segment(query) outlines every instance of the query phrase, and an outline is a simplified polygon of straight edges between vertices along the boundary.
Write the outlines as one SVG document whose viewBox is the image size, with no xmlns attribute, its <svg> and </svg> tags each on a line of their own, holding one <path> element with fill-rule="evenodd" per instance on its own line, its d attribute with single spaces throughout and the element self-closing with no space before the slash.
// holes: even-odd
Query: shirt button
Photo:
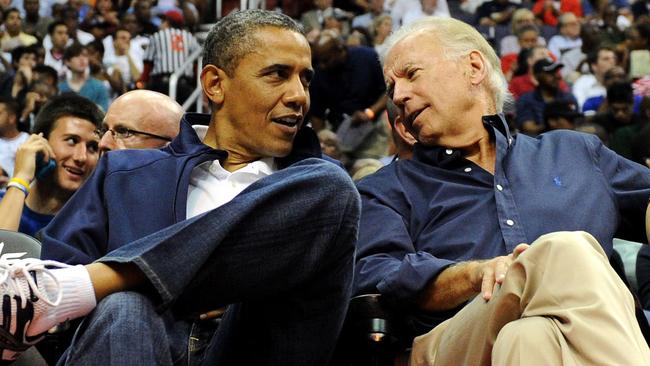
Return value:
<svg viewBox="0 0 650 366">
<path fill-rule="evenodd" d="M 447 155 L 451 155 L 453 154 L 453 150 L 449 149 L 445 150 L 445 152 Z"/>
<path fill-rule="evenodd" d="M 497 190 L 502 191 L 503 191 L 503 187 L 501 185 L 497 184 L 496 186 Z"/>
<path fill-rule="evenodd" d="M 514 225 L 514 221 L 509 219 L 507 221 L 506 219 L 506 223 L 508 226 L 512 226 Z"/>
<path fill-rule="evenodd" d="M 464 169 L 464 172 L 468 173 L 472 171 L 473 170 L 469 167 L 468 167 Z"/>
</svg>

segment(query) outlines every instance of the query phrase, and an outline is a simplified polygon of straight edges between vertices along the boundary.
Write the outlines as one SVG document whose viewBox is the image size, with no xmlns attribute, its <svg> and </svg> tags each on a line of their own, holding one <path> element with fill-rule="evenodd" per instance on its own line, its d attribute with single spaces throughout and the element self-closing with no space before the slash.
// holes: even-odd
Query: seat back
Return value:
<svg viewBox="0 0 650 366">
<path fill-rule="evenodd" d="M 23 233 L 0 229 L 0 258 L 6 259 L 29 258 L 40 258 L 41 248 L 40 242 L 36 239 L 28 235 Z"/>
<path fill-rule="evenodd" d="M 41 243 L 36 239 L 28 235 L 23 233 L 0 229 L 0 258 L 5 259 L 40 258 L 41 248 Z M 47 366 L 47 364 L 35 347 L 31 347 L 15 361 L 11 363 L 11 366 Z"/>
</svg>

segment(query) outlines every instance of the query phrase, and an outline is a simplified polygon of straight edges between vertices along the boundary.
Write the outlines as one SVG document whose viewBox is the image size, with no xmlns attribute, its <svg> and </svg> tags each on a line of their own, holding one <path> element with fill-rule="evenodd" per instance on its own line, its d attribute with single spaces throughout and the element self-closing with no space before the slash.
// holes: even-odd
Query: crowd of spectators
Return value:
<svg viewBox="0 0 650 366">
<path fill-rule="evenodd" d="M 641 102 L 650 90 L 650 17 L 646 0 L 591 1 L 469 0 L 459 2 L 443 0 L 316 0 L 288 3 L 269 2 L 266 7 L 275 7 L 301 21 L 314 50 L 315 81 L 312 85 L 312 110 L 309 119 L 316 130 L 328 129 L 327 144 L 337 149 L 335 155 L 351 170 L 357 159 L 388 161 L 397 153 L 386 116 L 381 67 L 377 60 L 385 48 L 384 41 L 393 30 L 426 16 L 455 17 L 474 25 L 490 42 L 500 56 L 502 69 L 508 80 L 513 100 L 506 104 L 505 113 L 512 129 L 533 135 L 553 129 L 543 117 L 547 105 L 551 104 L 571 114 L 573 128 L 600 131 L 604 141 L 617 134 L 616 151 L 642 163 L 646 157 L 633 156 L 617 147 L 645 143 L 634 134 L 617 133 L 618 128 L 639 131 L 648 121 L 648 110 L 643 110 Z M 17 102 L 17 126 L 19 131 L 30 132 L 40 107 L 51 97 L 62 92 L 76 92 L 96 103 L 105 111 L 113 100 L 129 90 L 144 88 L 168 93 L 170 76 L 199 45 L 195 35 L 199 24 L 213 21 L 207 3 L 195 0 L 80 1 L 15 0 L 2 9 L 0 95 Z M 604 126 L 600 124 L 610 112 L 606 89 L 614 82 L 626 83 L 632 90 L 634 102 L 633 119 L 621 120 Z M 533 66 L 539 62 L 552 63 L 560 99 L 540 91 L 543 87 Z M 194 70 L 188 68 L 178 82 L 177 100 L 182 103 L 195 87 Z M 10 134 L 0 136 L 3 145 L 15 145 Z M 531 124 L 530 113 L 536 114 L 534 128 Z M 232 4 L 225 2 L 224 10 L 231 10 Z"/>
<path fill-rule="evenodd" d="M 168 94 L 169 75 L 179 67 L 199 45 L 193 34 L 202 18 L 198 15 L 205 5 L 201 2 L 136 0 L 131 2 L 102 0 L 88 2 L 82 1 L 15 0 L 0 4 L 0 98 L 12 103 L 2 104 L 11 116 L 4 117 L 0 130 L 0 175 L 3 186 L 11 176 L 17 149 L 25 140 L 26 134 L 34 132 L 35 119 L 42 107 L 56 95 L 68 92 L 76 93 L 93 102 L 105 112 L 116 98 L 130 90 L 139 89 L 159 90 Z M 179 84 L 179 98 L 186 98 L 195 86 L 188 82 L 195 71 L 190 68 Z"/>
<path fill-rule="evenodd" d="M 642 164 L 649 157 L 633 155 L 631 146 L 649 144 L 637 132 L 647 125 L 650 117 L 642 102 L 650 90 L 650 26 L 649 5 L 645 0 L 629 1 L 509 1 L 505 0 L 448 2 L 444 0 L 373 0 L 366 3 L 347 3 L 328 0 L 316 0 L 314 4 L 315 9 L 304 12 L 301 17 L 313 46 L 317 50 L 324 39 L 337 35 L 349 54 L 361 49 L 382 54 L 387 33 L 424 16 L 455 17 L 475 26 L 497 51 L 512 97 L 504 111 L 512 131 L 534 135 L 560 128 L 576 129 L 596 133 L 617 152 Z M 322 95 L 323 85 L 320 74 L 331 75 L 332 70 L 324 70 L 321 53 L 315 52 L 316 82 L 312 86 L 312 102 L 316 109 L 311 111 L 315 129 L 328 128 L 335 134 L 321 134 L 327 137 L 326 145 L 336 144 L 336 156 L 341 156 L 351 170 L 356 159 L 384 159 L 395 154 L 395 139 L 377 137 L 390 135 L 390 125 L 386 121 L 385 105 L 359 93 L 372 94 L 371 76 L 364 76 L 365 87 L 358 88 L 360 71 L 376 70 L 378 78 L 381 70 L 369 60 L 364 67 L 345 65 L 343 55 L 336 76 L 350 73 L 349 82 L 329 78 L 325 85 L 338 100 L 335 104 Z M 614 82 L 625 84 L 633 107 L 626 118 L 613 118 L 611 100 L 620 100 L 621 96 L 608 97 L 609 88 Z M 354 128 L 348 128 L 342 116 L 347 116 Z M 549 104 L 554 109 L 547 112 L 553 121 L 545 117 Z M 559 124 L 555 118 L 561 115 L 565 120 Z M 366 126 L 371 121 L 374 128 Z"/>
</svg>

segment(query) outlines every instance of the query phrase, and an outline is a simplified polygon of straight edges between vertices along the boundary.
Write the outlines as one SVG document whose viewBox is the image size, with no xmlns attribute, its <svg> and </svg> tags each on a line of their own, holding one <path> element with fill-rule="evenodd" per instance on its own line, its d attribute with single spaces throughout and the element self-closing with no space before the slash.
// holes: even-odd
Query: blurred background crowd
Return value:
<svg viewBox="0 0 650 366">
<path fill-rule="evenodd" d="M 385 40 L 392 30 L 426 16 L 454 17 L 474 25 L 497 50 L 513 97 L 504 112 L 513 130 L 532 135 L 555 129 L 574 129 L 596 134 L 619 154 L 643 164 L 650 165 L 650 0 L 489 0 L 266 0 L 209 2 L 204 0 L 0 0 L 0 152 L 1 184 L 11 177 L 16 148 L 27 139 L 40 109 L 54 96 L 66 92 L 76 93 L 90 100 L 106 111 L 114 99 L 132 89 L 150 89 L 170 95 L 170 78 L 179 70 L 171 95 L 187 109 L 209 108 L 200 98 L 188 101 L 196 87 L 197 61 L 201 43 L 211 24 L 219 17 L 243 6 L 264 7 L 286 13 L 302 23 L 312 45 L 316 73 L 310 87 L 311 108 L 308 120 L 318 132 L 325 153 L 343 162 L 356 179 L 368 174 L 395 159 L 408 158 L 413 142 L 395 114 L 390 115 L 379 57 Z"/>
</svg>

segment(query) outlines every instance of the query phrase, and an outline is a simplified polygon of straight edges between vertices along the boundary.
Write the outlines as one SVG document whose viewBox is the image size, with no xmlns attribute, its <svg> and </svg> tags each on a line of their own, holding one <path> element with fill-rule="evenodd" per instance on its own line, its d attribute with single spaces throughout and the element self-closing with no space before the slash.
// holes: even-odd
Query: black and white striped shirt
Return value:
<svg viewBox="0 0 650 366">
<path fill-rule="evenodd" d="M 189 32 L 183 29 L 167 28 L 154 33 L 150 38 L 150 42 L 145 53 L 144 60 L 153 62 L 153 69 L 150 75 L 155 75 L 172 73 L 177 70 L 186 61 L 190 54 L 201 47 L 195 37 Z M 190 66 L 185 72 L 185 76 L 192 76 L 193 71 Z"/>
</svg>

